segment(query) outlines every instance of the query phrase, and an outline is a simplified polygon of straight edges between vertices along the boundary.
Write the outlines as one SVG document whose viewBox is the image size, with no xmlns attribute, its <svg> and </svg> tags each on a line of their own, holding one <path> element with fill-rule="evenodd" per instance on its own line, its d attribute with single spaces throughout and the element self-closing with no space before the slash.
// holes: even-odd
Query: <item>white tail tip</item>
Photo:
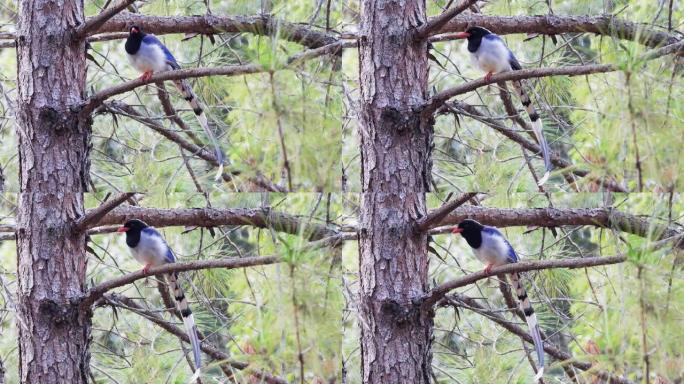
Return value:
<svg viewBox="0 0 684 384">
<path fill-rule="evenodd" d="M 549 178 L 550 174 L 549 170 L 544 173 L 544 176 L 538 181 L 537 185 L 540 186 L 544 185 Z"/>
<path fill-rule="evenodd" d="M 537 383 L 538 383 L 543 376 L 544 371 L 544 367 L 541 367 L 538 371 L 534 378 L 534 382 Z"/>
<path fill-rule="evenodd" d="M 216 182 L 220 181 L 222 178 L 222 176 L 224 168 L 223 164 L 220 164 L 217 172 L 214 179 Z"/>
<path fill-rule="evenodd" d="M 197 383 L 200 377 L 200 370 L 199 368 L 195 370 L 195 371 L 191 377 L 189 381 L 190 384 L 195 383 Z"/>
</svg>

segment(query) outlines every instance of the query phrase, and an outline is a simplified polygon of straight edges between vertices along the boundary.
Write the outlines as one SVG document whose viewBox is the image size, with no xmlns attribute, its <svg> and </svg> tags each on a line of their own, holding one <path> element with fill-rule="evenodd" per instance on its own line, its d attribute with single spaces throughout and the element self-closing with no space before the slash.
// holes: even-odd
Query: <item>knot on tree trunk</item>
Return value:
<svg viewBox="0 0 684 384">
<path fill-rule="evenodd" d="M 46 320 L 51 322 L 59 326 L 75 325 L 84 323 L 84 317 L 88 318 L 92 317 L 92 310 L 89 308 L 82 309 L 80 305 L 83 298 L 81 297 L 74 297 L 76 298 L 71 298 L 66 302 L 58 302 L 52 299 L 46 298 L 40 300 L 39 305 L 39 310 Z"/>
<path fill-rule="evenodd" d="M 422 301 L 420 296 L 419 298 L 412 299 L 402 302 L 390 298 L 382 300 L 381 309 L 383 315 L 385 316 L 386 320 L 400 326 L 413 326 L 416 324 L 424 324 L 434 316 L 434 312 L 430 309 L 427 311 L 423 311 L 421 307 Z"/>
<path fill-rule="evenodd" d="M 381 109 L 381 118 L 386 123 L 390 124 L 395 127 L 396 131 L 401 132 L 411 132 L 421 128 L 421 119 L 420 112 L 415 111 L 414 108 L 400 109 L 390 106 Z"/>
</svg>

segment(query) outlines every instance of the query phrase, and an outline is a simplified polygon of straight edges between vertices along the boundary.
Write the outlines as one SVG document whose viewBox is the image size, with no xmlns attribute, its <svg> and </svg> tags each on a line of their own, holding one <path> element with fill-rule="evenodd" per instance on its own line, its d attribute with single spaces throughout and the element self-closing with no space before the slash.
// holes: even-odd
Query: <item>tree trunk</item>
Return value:
<svg viewBox="0 0 684 384">
<path fill-rule="evenodd" d="M 85 87 L 85 42 L 71 40 L 70 31 L 83 21 L 83 0 L 20 0 L 17 41 L 19 98 L 18 103 L 18 126 L 21 192 L 17 217 L 18 289 L 19 366 L 21 383 L 86 383 L 89 371 L 90 316 L 78 311 L 78 298 L 83 294 L 86 268 L 85 239 L 83 234 L 72 235 L 70 228 L 74 220 L 84 213 L 83 196 L 88 180 L 89 165 L 90 119 L 79 119 L 78 107 L 82 100 Z"/>
<path fill-rule="evenodd" d="M 360 316 L 363 383 L 430 383 L 432 317 L 422 315 L 412 300 L 423 294 L 427 287 L 427 238 L 424 233 L 414 234 L 414 221 L 425 214 L 425 192 L 429 189 L 431 165 L 432 121 L 422 121 L 416 109 L 425 101 L 428 73 L 426 42 L 414 42 L 410 34 L 425 18 L 425 0 L 390 1 L 386 0 L 364 0 L 362 13 L 360 50 L 362 185 L 363 189 L 359 240 L 360 248 L 361 312 Z"/>
</svg>

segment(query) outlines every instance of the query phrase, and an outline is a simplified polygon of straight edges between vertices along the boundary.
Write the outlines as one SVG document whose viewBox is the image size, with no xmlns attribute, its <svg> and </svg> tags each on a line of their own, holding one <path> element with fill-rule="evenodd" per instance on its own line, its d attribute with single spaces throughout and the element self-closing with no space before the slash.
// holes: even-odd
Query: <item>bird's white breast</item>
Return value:
<svg viewBox="0 0 684 384">
<path fill-rule="evenodd" d="M 151 71 L 154 72 L 161 72 L 167 70 L 166 56 L 161 48 L 157 45 L 150 45 L 142 43 L 139 50 L 133 55 L 127 54 L 131 63 L 138 71 L 143 72 Z"/>
<path fill-rule="evenodd" d="M 491 39 L 482 38 L 480 46 L 475 52 L 471 53 L 471 58 L 476 66 L 485 72 L 490 72 L 497 73 L 511 70 L 509 59 L 510 59 L 509 51 L 503 41 L 497 39 L 489 40 Z"/>
<path fill-rule="evenodd" d="M 482 243 L 479 248 L 473 250 L 479 260 L 484 263 L 491 263 L 495 265 L 502 265 L 508 263 L 508 256 L 509 246 L 502 237 L 483 232 L 482 235 Z"/>
<path fill-rule="evenodd" d="M 152 236 L 142 232 L 140 240 L 136 247 L 131 248 L 134 258 L 143 264 L 161 265 L 166 263 L 166 255 L 168 247 L 160 237 L 156 236 Z"/>
</svg>

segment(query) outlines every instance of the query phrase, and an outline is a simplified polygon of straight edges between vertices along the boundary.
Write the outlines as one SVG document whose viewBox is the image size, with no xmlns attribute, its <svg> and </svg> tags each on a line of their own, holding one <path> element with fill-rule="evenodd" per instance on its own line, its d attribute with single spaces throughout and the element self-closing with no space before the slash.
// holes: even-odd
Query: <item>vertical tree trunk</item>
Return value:
<svg viewBox="0 0 684 384">
<path fill-rule="evenodd" d="M 85 84 L 85 45 L 83 41 L 72 41 L 69 32 L 83 21 L 83 0 L 24 0 L 20 3 L 17 39 L 19 100 L 18 126 L 21 193 L 17 218 L 18 290 L 18 317 L 21 383 L 87 383 L 89 358 L 90 317 L 77 311 L 78 297 L 83 294 L 86 268 L 85 236 L 71 234 L 70 227 L 74 220 L 83 214 L 83 197 L 89 172 L 88 155 L 90 136 L 90 120 L 79 118 L 78 106 L 82 101 Z"/>
<path fill-rule="evenodd" d="M 425 214 L 425 192 L 429 189 L 431 165 L 432 121 L 422 121 L 415 110 L 425 101 L 428 71 L 426 43 L 412 41 L 411 32 L 425 17 L 425 0 L 364 0 L 362 13 L 360 50 L 362 185 L 363 189 L 359 239 L 360 245 L 361 312 L 360 316 L 363 383 L 430 383 L 432 318 L 422 317 L 412 300 L 423 294 L 427 286 L 427 239 L 425 234 L 413 234 L 414 221 Z"/>
</svg>

